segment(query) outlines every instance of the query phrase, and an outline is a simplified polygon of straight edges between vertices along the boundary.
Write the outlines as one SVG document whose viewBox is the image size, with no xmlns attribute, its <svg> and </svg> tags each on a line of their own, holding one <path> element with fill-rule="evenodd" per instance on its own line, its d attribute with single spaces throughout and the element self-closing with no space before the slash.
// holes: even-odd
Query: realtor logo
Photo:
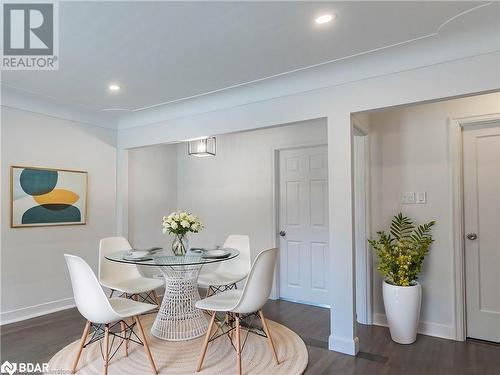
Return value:
<svg viewBox="0 0 500 375">
<path fill-rule="evenodd" d="M 15 363 L 13 364 L 8 361 L 6 361 L 1 365 L 0 370 L 3 375 L 4 373 L 12 375 L 16 372 L 17 368 L 17 366 Z"/>
<path fill-rule="evenodd" d="M 23 2 L 16 2 L 14 3 L 4 3 L 2 8 L 3 14 L 3 47 L 2 68 L 14 70 L 53 70 L 58 68 L 57 59 L 58 35 L 56 3 L 52 2 L 29 3 Z"/>
</svg>

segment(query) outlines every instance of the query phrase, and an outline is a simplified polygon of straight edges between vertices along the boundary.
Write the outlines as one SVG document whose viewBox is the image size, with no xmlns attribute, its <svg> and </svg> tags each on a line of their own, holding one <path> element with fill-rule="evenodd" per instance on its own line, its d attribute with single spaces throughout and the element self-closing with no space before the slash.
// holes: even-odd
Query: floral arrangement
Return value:
<svg viewBox="0 0 500 375">
<path fill-rule="evenodd" d="M 367 240 L 372 248 L 377 252 L 379 259 L 379 263 L 377 268 L 385 277 L 389 283 L 398 286 L 410 286 L 412 282 L 417 280 L 424 259 L 433 241 L 431 233 L 431 229 L 435 224 L 434 220 L 416 227 L 413 221 L 400 213 L 393 217 L 389 233 L 382 231 L 377 232 L 378 238 L 374 240 Z"/>
<path fill-rule="evenodd" d="M 203 229 L 203 225 L 197 216 L 183 211 L 176 211 L 162 218 L 163 233 L 175 234 L 175 238 L 172 244 L 172 252 L 177 256 L 184 256 L 189 248 L 189 243 L 186 235 L 188 232 L 197 233 Z"/>
<path fill-rule="evenodd" d="M 187 232 L 197 233 L 203 229 L 203 225 L 197 216 L 186 212 L 180 211 L 176 211 L 167 216 L 163 216 L 162 223 L 163 228 L 162 230 L 164 234 L 167 233 L 184 236 Z"/>
</svg>

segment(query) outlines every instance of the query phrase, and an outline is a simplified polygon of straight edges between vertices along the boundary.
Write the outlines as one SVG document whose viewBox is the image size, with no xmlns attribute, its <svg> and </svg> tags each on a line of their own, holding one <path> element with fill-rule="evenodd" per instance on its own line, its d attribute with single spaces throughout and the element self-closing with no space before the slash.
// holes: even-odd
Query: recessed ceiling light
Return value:
<svg viewBox="0 0 500 375">
<path fill-rule="evenodd" d="M 122 88 L 117 84 L 110 84 L 108 87 L 109 90 L 113 92 L 117 92 Z"/>
<path fill-rule="evenodd" d="M 315 21 L 318 24 L 324 24 L 332 21 L 335 17 L 335 15 L 333 14 L 325 14 L 316 18 Z"/>
</svg>

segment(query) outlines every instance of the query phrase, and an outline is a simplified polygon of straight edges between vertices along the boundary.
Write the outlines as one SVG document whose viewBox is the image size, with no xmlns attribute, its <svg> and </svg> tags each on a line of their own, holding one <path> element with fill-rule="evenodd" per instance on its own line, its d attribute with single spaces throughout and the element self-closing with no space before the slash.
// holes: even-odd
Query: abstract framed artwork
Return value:
<svg viewBox="0 0 500 375">
<path fill-rule="evenodd" d="M 11 166 L 11 227 L 53 226 L 60 225 L 79 225 L 86 224 L 87 210 L 87 190 L 88 174 L 84 171 L 18 166 Z"/>
</svg>

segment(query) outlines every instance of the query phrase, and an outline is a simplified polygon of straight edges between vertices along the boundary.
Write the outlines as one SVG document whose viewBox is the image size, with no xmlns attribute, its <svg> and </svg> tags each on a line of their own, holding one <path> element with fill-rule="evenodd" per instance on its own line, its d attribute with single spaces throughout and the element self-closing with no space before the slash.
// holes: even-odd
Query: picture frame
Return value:
<svg viewBox="0 0 500 375">
<path fill-rule="evenodd" d="M 10 216 L 11 228 L 80 225 L 86 225 L 87 219 L 88 172 L 84 171 L 67 169 L 13 165 L 10 168 Z"/>
</svg>

